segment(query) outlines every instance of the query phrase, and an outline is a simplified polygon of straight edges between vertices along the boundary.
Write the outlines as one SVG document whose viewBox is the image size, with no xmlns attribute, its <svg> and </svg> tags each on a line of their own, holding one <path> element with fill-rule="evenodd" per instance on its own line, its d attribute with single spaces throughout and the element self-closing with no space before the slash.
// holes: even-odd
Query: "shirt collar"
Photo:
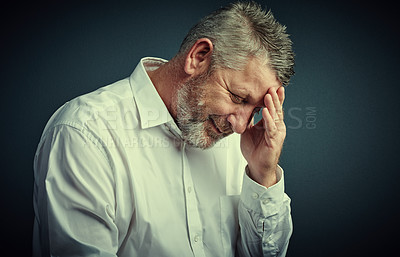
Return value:
<svg viewBox="0 0 400 257">
<path fill-rule="evenodd" d="M 160 58 L 146 57 L 141 59 L 129 79 L 132 92 L 135 100 L 139 115 L 141 127 L 143 129 L 158 126 L 162 124 L 174 122 L 174 121 L 168 110 L 157 91 L 146 71 L 147 70 L 154 70 L 167 61 Z"/>
</svg>

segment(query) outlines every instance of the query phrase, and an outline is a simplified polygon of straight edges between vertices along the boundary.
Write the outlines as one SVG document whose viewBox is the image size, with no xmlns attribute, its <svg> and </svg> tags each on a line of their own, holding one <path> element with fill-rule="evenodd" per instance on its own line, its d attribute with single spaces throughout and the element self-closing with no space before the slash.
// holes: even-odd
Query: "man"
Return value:
<svg viewBox="0 0 400 257">
<path fill-rule="evenodd" d="M 34 195 L 35 220 L 34 225 L 34 256 L 229 256 L 285 256 L 292 230 L 289 197 L 285 194 L 283 172 L 278 162 L 286 132 L 283 117 L 284 88 L 293 72 L 293 54 L 290 41 L 284 27 L 256 4 L 237 2 L 210 14 L 193 27 L 185 38 L 177 55 L 168 62 L 157 58 L 143 58 L 130 77 L 77 98 L 65 104 L 52 116 L 43 132 L 34 161 L 35 176 Z M 253 114 L 262 108 L 262 120 L 254 125 L 252 120 Z"/>
</svg>

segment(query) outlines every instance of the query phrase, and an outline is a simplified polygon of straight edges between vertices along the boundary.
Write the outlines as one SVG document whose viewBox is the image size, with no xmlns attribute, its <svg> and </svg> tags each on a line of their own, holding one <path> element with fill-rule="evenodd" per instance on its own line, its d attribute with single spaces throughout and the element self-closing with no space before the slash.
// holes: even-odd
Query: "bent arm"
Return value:
<svg viewBox="0 0 400 257">
<path fill-rule="evenodd" d="M 252 256 L 285 256 L 293 229 L 290 211 L 290 198 L 284 192 L 284 181 L 282 169 L 278 166 L 277 169 L 277 178 L 278 182 L 274 185 L 268 188 L 261 186 L 249 178 L 246 173 L 244 177 L 242 191 L 238 209 L 240 230 L 237 243 L 237 256 L 243 257 Z"/>
</svg>

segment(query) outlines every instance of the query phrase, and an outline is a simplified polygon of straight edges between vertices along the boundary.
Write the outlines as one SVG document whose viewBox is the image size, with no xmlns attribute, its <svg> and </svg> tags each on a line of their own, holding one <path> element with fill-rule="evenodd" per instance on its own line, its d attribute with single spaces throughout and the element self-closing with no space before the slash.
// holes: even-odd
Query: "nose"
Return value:
<svg viewBox="0 0 400 257">
<path fill-rule="evenodd" d="M 228 115 L 227 119 L 231 126 L 234 132 L 240 134 L 244 133 L 252 117 L 253 112 L 253 108 L 242 108 L 242 109 L 236 112 L 229 115 Z"/>
</svg>

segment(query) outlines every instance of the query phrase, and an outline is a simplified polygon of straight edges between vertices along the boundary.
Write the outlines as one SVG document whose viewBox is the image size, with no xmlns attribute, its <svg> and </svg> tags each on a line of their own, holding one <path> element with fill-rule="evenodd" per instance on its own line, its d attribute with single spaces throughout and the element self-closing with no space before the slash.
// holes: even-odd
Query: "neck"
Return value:
<svg viewBox="0 0 400 257">
<path fill-rule="evenodd" d="M 158 93 L 162 99 L 172 117 L 176 119 L 177 112 L 176 107 L 176 100 L 177 92 L 180 86 L 185 79 L 186 75 L 183 69 L 183 66 L 177 57 L 173 59 L 159 67 L 158 69 L 151 71 L 147 71 L 150 78 Z"/>
</svg>

